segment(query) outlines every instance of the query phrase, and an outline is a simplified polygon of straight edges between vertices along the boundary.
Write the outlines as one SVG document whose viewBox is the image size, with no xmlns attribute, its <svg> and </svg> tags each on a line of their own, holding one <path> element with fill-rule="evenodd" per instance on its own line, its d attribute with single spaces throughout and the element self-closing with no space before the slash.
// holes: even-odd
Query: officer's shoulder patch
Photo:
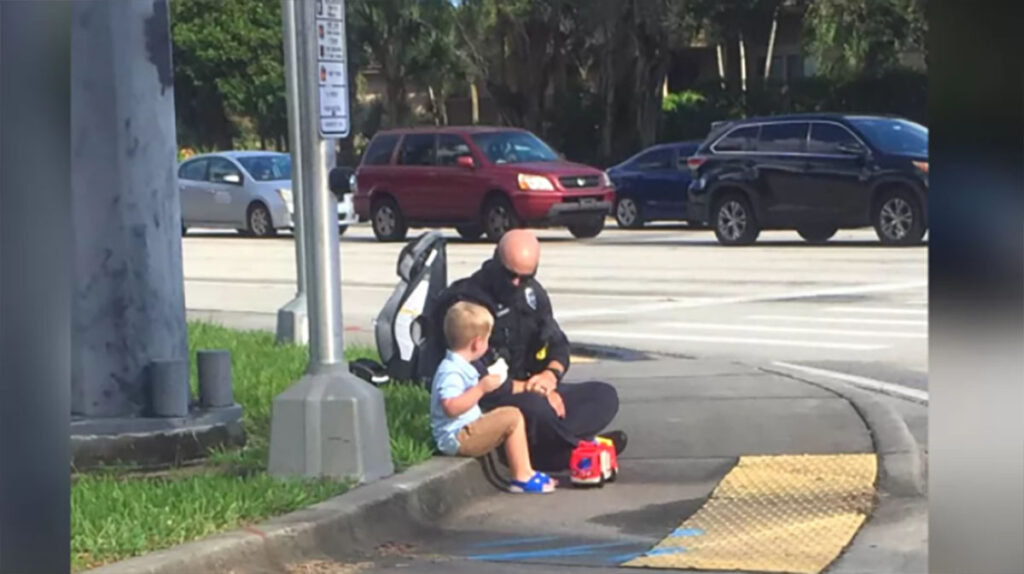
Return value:
<svg viewBox="0 0 1024 574">
<path fill-rule="evenodd" d="M 524 295 L 527 303 L 531 309 L 536 310 L 537 308 L 537 296 L 535 291 L 532 286 L 527 286 L 524 290 Z"/>
</svg>

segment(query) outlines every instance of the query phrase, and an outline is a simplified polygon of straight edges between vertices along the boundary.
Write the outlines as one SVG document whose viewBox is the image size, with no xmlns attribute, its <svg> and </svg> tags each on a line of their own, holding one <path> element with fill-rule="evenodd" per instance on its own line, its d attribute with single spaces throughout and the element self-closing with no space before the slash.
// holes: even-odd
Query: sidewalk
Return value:
<svg viewBox="0 0 1024 574">
<path fill-rule="evenodd" d="M 482 493 L 459 505 L 460 481 L 454 481 L 442 504 L 423 499 L 408 507 L 414 516 L 391 525 L 383 515 L 372 529 L 378 535 L 357 537 L 348 531 L 302 543 L 303 553 L 289 552 L 290 569 L 269 565 L 258 571 L 251 562 L 237 572 L 588 572 L 600 572 L 623 566 L 685 567 L 753 570 L 800 571 L 808 562 L 796 554 L 843 555 L 827 569 L 834 572 L 926 573 L 927 512 L 924 497 L 895 497 L 883 490 L 890 478 L 882 462 L 872 454 L 891 429 L 868 427 L 879 420 L 877 415 L 866 416 L 846 398 L 818 385 L 733 363 L 688 359 L 625 361 L 601 360 L 574 364 L 567 382 L 601 378 L 618 387 L 622 406 L 613 426 L 627 431 L 631 441 L 620 461 L 620 480 L 599 490 L 565 488 L 546 496 L 509 495 L 476 483 L 471 490 Z M 859 494 L 855 510 L 831 507 L 851 498 L 841 492 L 847 482 Z M 735 505 L 746 496 L 746 506 Z"/>
</svg>

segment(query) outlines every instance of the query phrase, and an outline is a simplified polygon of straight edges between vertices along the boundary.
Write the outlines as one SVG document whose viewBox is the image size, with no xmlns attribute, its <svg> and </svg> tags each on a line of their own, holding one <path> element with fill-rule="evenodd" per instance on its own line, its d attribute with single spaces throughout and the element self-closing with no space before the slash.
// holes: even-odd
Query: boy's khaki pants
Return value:
<svg viewBox="0 0 1024 574">
<path fill-rule="evenodd" d="M 522 415 L 516 407 L 503 406 L 484 414 L 479 418 L 461 429 L 456 436 L 459 445 L 458 455 L 469 457 L 479 457 L 485 455 L 499 446 L 506 440 L 518 424 L 522 424 Z"/>
</svg>

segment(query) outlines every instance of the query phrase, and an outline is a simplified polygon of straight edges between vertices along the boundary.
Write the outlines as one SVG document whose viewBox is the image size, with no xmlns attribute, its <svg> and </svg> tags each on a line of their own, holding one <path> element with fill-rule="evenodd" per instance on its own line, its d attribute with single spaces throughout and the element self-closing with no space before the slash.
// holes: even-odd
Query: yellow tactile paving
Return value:
<svg viewBox="0 0 1024 574">
<path fill-rule="evenodd" d="M 648 552 L 623 564 L 628 567 L 675 568 L 818 574 L 828 566 L 850 542 L 874 506 L 877 460 L 874 454 L 753 456 L 742 458 L 717 487 L 706 504 L 675 531 Z"/>
</svg>

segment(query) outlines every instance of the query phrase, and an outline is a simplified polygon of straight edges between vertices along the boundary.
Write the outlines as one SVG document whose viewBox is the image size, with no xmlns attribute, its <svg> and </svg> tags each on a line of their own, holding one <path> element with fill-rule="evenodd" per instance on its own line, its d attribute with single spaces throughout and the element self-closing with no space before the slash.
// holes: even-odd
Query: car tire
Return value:
<svg viewBox="0 0 1024 574">
<path fill-rule="evenodd" d="M 596 237 L 603 231 L 605 224 L 605 218 L 603 217 L 597 217 L 587 221 L 568 225 L 569 232 L 576 238 L 583 239 Z"/>
<path fill-rule="evenodd" d="M 510 201 L 502 196 L 495 196 L 485 204 L 482 216 L 482 228 L 488 239 L 497 242 L 508 231 L 521 226 L 521 222 Z"/>
<path fill-rule="evenodd" d="M 261 203 L 255 202 L 248 207 L 246 221 L 247 226 L 245 231 L 247 235 L 254 237 L 261 238 L 272 237 L 277 234 L 270 213 L 266 206 Z"/>
<path fill-rule="evenodd" d="M 797 233 L 806 241 L 813 244 L 825 243 L 837 233 L 838 228 L 834 226 L 824 225 L 816 225 L 814 226 L 805 226 L 797 229 Z"/>
<path fill-rule="evenodd" d="M 920 243 L 926 230 L 924 222 L 924 213 L 918 201 L 910 190 L 903 188 L 899 188 L 882 195 L 876 203 L 873 210 L 872 219 L 877 235 L 882 243 L 886 245 L 915 245 Z"/>
<path fill-rule="evenodd" d="M 182 222 L 181 227 L 181 236 L 184 237 L 187 235 L 188 229 L 184 223 L 185 222 Z"/>
<path fill-rule="evenodd" d="M 620 228 L 631 229 L 635 229 L 642 228 L 645 223 L 640 207 L 634 198 L 627 196 L 616 199 L 615 206 L 615 217 L 617 224 Z"/>
<path fill-rule="evenodd" d="M 378 241 L 400 241 L 405 239 L 408 231 L 408 227 L 404 217 L 397 203 L 392 198 L 384 198 L 375 202 L 371 208 L 371 223 L 374 234 Z"/>
<path fill-rule="evenodd" d="M 478 225 L 474 224 L 468 225 L 460 225 L 455 227 L 456 232 L 458 233 L 460 237 L 467 241 L 474 241 L 479 239 L 483 233 L 483 229 Z"/>
<path fill-rule="evenodd" d="M 348 228 L 348 225 L 339 225 L 338 230 L 339 237 L 344 235 Z"/>
<path fill-rule="evenodd" d="M 755 214 L 748 199 L 741 195 L 733 193 L 725 196 L 716 201 L 712 214 L 712 223 L 717 239 L 721 244 L 730 246 L 737 245 L 748 245 L 755 242 L 760 233 L 760 227 Z"/>
</svg>

